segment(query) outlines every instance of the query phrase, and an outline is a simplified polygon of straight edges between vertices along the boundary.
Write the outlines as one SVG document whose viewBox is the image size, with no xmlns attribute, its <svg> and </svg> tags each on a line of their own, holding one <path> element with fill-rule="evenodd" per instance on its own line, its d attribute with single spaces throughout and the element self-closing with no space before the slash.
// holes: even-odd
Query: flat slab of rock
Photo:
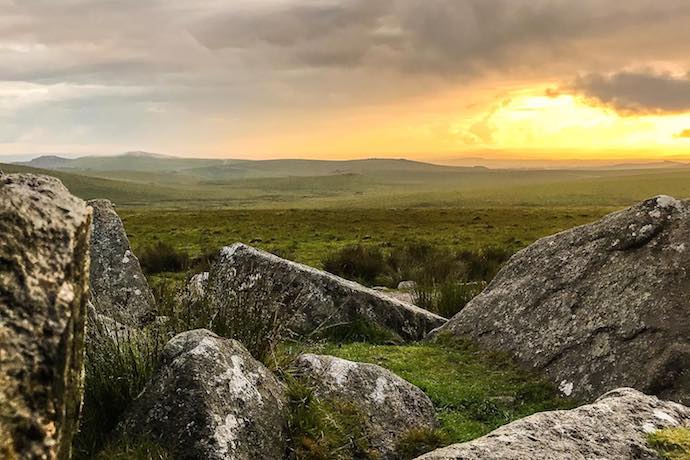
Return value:
<svg viewBox="0 0 690 460">
<path fill-rule="evenodd" d="M 90 280 L 91 300 L 98 313 L 109 317 L 123 324 L 137 327 L 149 323 L 154 319 L 156 310 L 154 298 L 137 259 L 132 252 L 124 227 L 111 202 L 107 200 L 92 200 L 87 203 L 93 208 L 93 227 L 91 241 L 91 259 Z"/>
<path fill-rule="evenodd" d="M 207 291 L 211 302 L 221 302 L 229 297 L 260 291 L 268 292 L 294 313 L 289 320 L 289 328 L 298 335 L 308 335 L 320 331 L 325 331 L 334 326 L 348 324 L 359 321 L 376 326 L 403 340 L 419 340 L 429 332 L 445 323 L 446 319 L 410 304 L 389 297 L 384 294 L 311 267 L 282 259 L 272 254 L 239 243 L 222 249 L 218 259 L 210 271 Z"/>
<path fill-rule="evenodd" d="M 402 438 L 412 430 L 431 430 L 439 427 L 432 402 L 420 389 L 389 371 L 376 365 L 349 361 L 331 356 L 305 354 L 298 357 L 295 363 L 297 374 L 314 388 L 314 394 L 320 398 L 331 398 L 353 404 L 362 414 L 365 421 L 364 431 L 372 448 L 384 460 L 397 458 L 397 445 Z"/>
<path fill-rule="evenodd" d="M 539 413 L 504 426 L 477 440 L 440 449 L 419 457 L 419 460 L 593 460 L 661 460 L 660 456 L 647 444 L 647 435 L 659 429 L 683 426 L 690 427 L 690 408 L 671 402 L 666 402 L 631 389 L 617 389 L 603 396 L 594 403 L 568 411 L 558 411 Z"/>
<path fill-rule="evenodd" d="M 515 255 L 482 293 L 438 331 L 474 338 L 484 348 L 507 351 L 524 364 L 535 367 L 549 378 L 566 394 L 590 400 L 608 390 L 625 386 L 686 404 L 690 403 L 690 202 L 661 196 L 608 216 L 595 223 L 575 228 L 540 240 Z"/>
<path fill-rule="evenodd" d="M 89 260 L 88 250 L 91 212 L 84 202 L 71 195 L 56 178 L 31 175 L 4 175 L 0 173 L 0 458 L 17 459 L 41 459 L 68 458 L 81 404 L 84 332 Z"/>
<path fill-rule="evenodd" d="M 126 414 L 119 431 L 127 436 L 144 435 L 157 441 L 179 459 L 237 460 L 282 459 L 286 448 L 285 431 L 285 402 L 282 386 L 266 367 L 252 358 L 248 351 L 237 341 L 221 338 L 206 330 L 194 330 L 177 335 L 164 347 L 161 367 Z"/>
</svg>

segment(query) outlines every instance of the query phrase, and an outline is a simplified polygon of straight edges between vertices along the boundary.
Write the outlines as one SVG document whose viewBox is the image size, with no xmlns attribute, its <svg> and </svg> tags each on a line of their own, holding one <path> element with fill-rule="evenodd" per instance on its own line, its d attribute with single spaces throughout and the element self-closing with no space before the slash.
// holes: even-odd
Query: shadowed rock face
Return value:
<svg viewBox="0 0 690 460">
<path fill-rule="evenodd" d="M 565 394 L 590 399 L 610 389 L 626 386 L 686 404 L 690 401 L 690 202 L 660 196 L 606 217 L 595 223 L 572 229 L 538 241 L 514 256 L 486 289 L 439 331 L 472 337 L 485 347 L 510 352 L 522 363 L 537 368 L 552 380 Z"/>
<path fill-rule="evenodd" d="M 298 356 L 295 364 L 298 375 L 314 388 L 314 393 L 318 398 L 333 399 L 353 404 L 361 413 L 365 421 L 364 431 L 373 450 L 380 455 L 381 460 L 400 458 L 396 455 L 397 444 L 410 430 L 433 429 L 438 426 L 432 402 L 420 389 L 387 370 L 375 365 L 348 361 L 340 358 L 310 354 Z"/>
<path fill-rule="evenodd" d="M 477 440 L 440 449 L 419 457 L 417 460 L 583 460 L 595 459 L 604 460 L 660 460 L 659 455 L 651 449 L 646 440 L 648 434 L 659 429 L 683 426 L 690 426 L 690 408 L 675 403 L 662 401 L 655 397 L 645 395 L 635 390 L 626 388 L 616 390 L 604 395 L 593 404 L 568 411 L 556 411 L 539 413 L 504 426 Z"/>
<path fill-rule="evenodd" d="M 221 338 L 206 330 L 195 330 L 180 334 L 167 343 L 163 351 L 162 364 L 141 395 L 133 404 L 120 427 L 120 431 L 130 437 L 147 434 L 173 453 L 176 459 L 203 460 L 230 460 L 281 459 L 286 449 L 285 433 L 285 402 L 282 386 L 267 368 L 253 358 L 239 342 Z"/>
<path fill-rule="evenodd" d="M 75 431 L 80 408 L 83 377 L 83 348 L 89 260 L 88 251 L 91 212 L 84 202 L 72 196 L 56 178 L 31 175 L 4 175 L 0 173 L 0 458 L 17 459 L 65 459 L 70 457 L 72 435 Z"/>
<path fill-rule="evenodd" d="M 308 335 L 318 331 L 326 331 L 329 327 L 360 321 L 377 326 L 404 340 L 415 340 L 423 338 L 427 333 L 445 323 L 446 319 L 410 304 L 405 303 L 358 284 L 310 267 L 292 262 L 239 243 L 222 249 L 218 259 L 212 268 L 208 278 L 207 295 L 212 304 L 220 302 L 230 296 L 239 296 L 247 292 L 268 292 L 294 311 L 289 320 L 289 328 L 298 335 Z"/>
<path fill-rule="evenodd" d="M 91 300 L 98 313 L 105 315 L 123 324 L 131 326 L 141 326 L 153 320 L 155 316 L 155 301 L 137 259 L 132 252 L 124 227 L 111 202 L 104 200 L 92 200 L 87 203 L 93 208 L 93 227 L 91 241 L 91 263 L 90 278 Z"/>
</svg>

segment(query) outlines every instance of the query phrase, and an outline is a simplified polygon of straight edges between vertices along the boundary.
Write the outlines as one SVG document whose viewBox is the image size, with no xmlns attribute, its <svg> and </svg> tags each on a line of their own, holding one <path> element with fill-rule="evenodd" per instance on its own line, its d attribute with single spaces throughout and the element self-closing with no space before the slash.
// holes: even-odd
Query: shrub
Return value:
<svg viewBox="0 0 690 460">
<path fill-rule="evenodd" d="M 169 244 L 159 241 L 156 244 L 139 248 L 137 252 L 140 264 L 144 272 L 148 274 L 167 272 L 179 272 L 187 270 L 190 265 L 190 258 L 188 254 L 175 248 Z"/>
<path fill-rule="evenodd" d="M 385 272 L 387 267 L 384 255 L 380 248 L 360 245 L 347 246 L 336 252 L 331 253 L 324 259 L 323 264 L 324 269 L 333 274 L 346 278 L 356 280 L 369 285 L 373 284 L 380 275 Z"/>
<path fill-rule="evenodd" d="M 513 255 L 511 250 L 500 248 L 491 247 L 476 252 L 466 251 L 461 252 L 459 256 L 465 263 L 467 267 L 467 279 L 469 280 L 490 282 L 493 279 L 500 269 L 508 260 Z"/>
</svg>

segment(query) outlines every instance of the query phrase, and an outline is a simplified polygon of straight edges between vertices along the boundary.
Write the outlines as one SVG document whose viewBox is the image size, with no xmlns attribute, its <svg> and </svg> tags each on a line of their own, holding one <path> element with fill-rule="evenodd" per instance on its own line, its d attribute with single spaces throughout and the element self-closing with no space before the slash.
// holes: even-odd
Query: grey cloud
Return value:
<svg viewBox="0 0 690 460">
<path fill-rule="evenodd" d="M 0 0 L 0 80 L 41 84 L 47 92 L 54 84 L 89 85 L 132 89 L 95 94 L 91 97 L 46 103 L 46 124 L 61 124 L 62 109 L 70 113 L 64 120 L 89 122 L 89 129 L 110 135 L 111 126 L 128 126 L 128 120 L 140 120 L 141 131 L 156 124 L 156 116 L 137 113 L 149 103 L 175 112 L 175 116 L 188 117 L 190 127 L 205 115 L 245 119 L 265 113 L 275 117 L 288 112 L 375 104 L 472 82 L 485 74 L 509 80 L 518 78 L 563 79 L 584 70 L 605 74 L 646 60 L 669 61 L 690 66 L 685 44 L 690 43 L 690 2 L 683 0 L 477 0 L 153 0 Z M 3 121 L 19 129 L 41 108 L 33 107 L 15 115 L 2 113 Z M 90 116 L 80 119 L 79 108 Z"/>
<path fill-rule="evenodd" d="M 690 75 L 679 77 L 668 74 L 661 74 L 647 71 L 622 72 L 609 75 L 591 74 L 579 77 L 572 86 L 572 90 L 601 104 L 609 106 L 622 113 L 667 113 L 690 112 Z"/>
</svg>

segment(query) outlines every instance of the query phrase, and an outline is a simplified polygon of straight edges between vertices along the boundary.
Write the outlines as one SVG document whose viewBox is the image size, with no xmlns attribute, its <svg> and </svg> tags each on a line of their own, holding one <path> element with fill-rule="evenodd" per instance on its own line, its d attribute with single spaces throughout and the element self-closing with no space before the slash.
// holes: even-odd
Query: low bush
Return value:
<svg viewBox="0 0 690 460">
<path fill-rule="evenodd" d="M 395 289 L 400 281 L 411 280 L 421 284 L 440 286 L 449 281 L 480 282 L 489 282 L 512 254 L 508 249 L 488 248 L 476 251 L 463 251 L 455 253 L 442 247 L 437 247 L 425 242 L 410 242 L 398 247 L 392 247 L 384 249 L 375 246 L 359 245 L 346 246 L 338 251 L 330 253 L 322 262 L 324 269 L 334 274 L 369 285 L 382 284 Z"/>
<path fill-rule="evenodd" d="M 148 274 L 153 274 L 167 272 L 182 272 L 189 268 L 191 263 L 189 255 L 185 252 L 178 250 L 171 245 L 161 241 L 152 245 L 139 248 L 136 252 L 143 271 Z"/>
<path fill-rule="evenodd" d="M 380 248 L 360 245 L 347 246 L 336 252 L 329 254 L 323 261 L 323 266 L 326 271 L 343 277 L 361 282 L 370 285 L 376 282 L 377 278 L 387 270 L 385 257 Z"/>
</svg>

